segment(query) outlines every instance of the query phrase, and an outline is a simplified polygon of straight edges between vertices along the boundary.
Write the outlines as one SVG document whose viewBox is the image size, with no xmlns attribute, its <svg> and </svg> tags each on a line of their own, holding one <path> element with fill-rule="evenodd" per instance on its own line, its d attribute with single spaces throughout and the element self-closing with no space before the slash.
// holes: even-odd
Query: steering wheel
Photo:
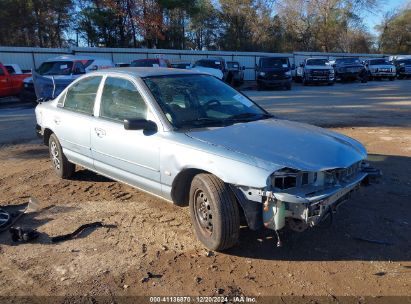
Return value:
<svg viewBox="0 0 411 304">
<path fill-rule="evenodd" d="M 210 100 L 205 103 L 204 104 L 203 106 L 207 109 L 214 105 L 216 105 L 221 106 L 221 102 L 220 101 L 216 99 L 211 99 L 213 100 Z"/>
</svg>

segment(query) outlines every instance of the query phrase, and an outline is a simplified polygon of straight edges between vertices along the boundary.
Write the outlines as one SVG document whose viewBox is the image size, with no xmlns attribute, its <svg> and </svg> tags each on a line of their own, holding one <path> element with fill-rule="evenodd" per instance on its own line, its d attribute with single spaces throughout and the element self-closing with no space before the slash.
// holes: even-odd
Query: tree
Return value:
<svg viewBox="0 0 411 304">
<path fill-rule="evenodd" d="M 66 45 L 68 40 L 67 35 L 70 25 L 70 18 L 73 7 L 73 0 L 2 0 L 0 3 L 0 45 L 18 46 L 61 47 Z"/>
<path fill-rule="evenodd" d="M 385 53 L 400 54 L 411 54 L 411 4 L 409 6 L 400 11 L 396 12 L 391 15 L 385 16 L 385 20 L 377 27 L 380 32 L 380 41 L 379 39 L 380 51 Z"/>
</svg>

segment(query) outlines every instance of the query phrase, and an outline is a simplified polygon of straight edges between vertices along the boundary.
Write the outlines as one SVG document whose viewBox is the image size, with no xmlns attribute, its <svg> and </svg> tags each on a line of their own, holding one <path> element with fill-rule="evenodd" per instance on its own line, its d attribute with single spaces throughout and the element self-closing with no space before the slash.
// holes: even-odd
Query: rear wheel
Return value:
<svg viewBox="0 0 411 304">
<path fill-rule="evenodd" d="M 211 174 L 204 173 L 195 176 L 191 184 L 189 205 L 190 207 L 191 220 L 197 237 L 208 249 L 220 251 L 234 246 L 238 241 L 239 236 L 240 220 L 238 206 L 234 196 L 228 185 L 218 178 Z"/>
<path fill-rule="evenodd" d="M 70 178 L 75 171 L 75 165 L 67 160 L 66 156 L 63 153 L 62 148 L 56 135 L 51 133 L 49 140 L 49 149 L 51 161 L 52 161 L 52 165 L 57 175 L 61 178 L 65 179 Z"/>
</svg>

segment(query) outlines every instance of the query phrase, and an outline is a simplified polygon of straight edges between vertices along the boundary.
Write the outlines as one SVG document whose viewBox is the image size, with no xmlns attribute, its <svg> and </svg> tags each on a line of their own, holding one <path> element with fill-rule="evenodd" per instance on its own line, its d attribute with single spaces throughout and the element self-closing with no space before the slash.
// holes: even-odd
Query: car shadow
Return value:
<svg viewBox="0 0 411 304">
<path fill-rule="evenodd" d="M 70 179 L 74 181 L 80 181 L 99 182 L 113 182 L 115 181 L 111 179 L 87 169 L 77 169 L 75 173 L 72 175 Z"/>
<path fill-rule="evenodd" d="M 404 168 L 409 168 L 411 161 L 409 157 L 380 155 L 369 155 L 372 166 L 382 169 L 383 176 L 379 183 L 362 188 L 349 200 L 338 208 L 338 212 L 332 216 L 332 224 L 328 227 L 315 227 L 300 233 L 284 229 L 280 235 L 283 245 L 280 249 L 276 246 L 277 238 L 274 231 L 263 229 L 259 231 L 252 231 L 246 227 L 242 227 L 240 231 L 240 245 L 225 251 L 226 254 L 256 259 L 270 260 L 319 261 L 357 260 L 362 261 L 411 261 L 411 185 L 408 174 Z"/>
</svg>

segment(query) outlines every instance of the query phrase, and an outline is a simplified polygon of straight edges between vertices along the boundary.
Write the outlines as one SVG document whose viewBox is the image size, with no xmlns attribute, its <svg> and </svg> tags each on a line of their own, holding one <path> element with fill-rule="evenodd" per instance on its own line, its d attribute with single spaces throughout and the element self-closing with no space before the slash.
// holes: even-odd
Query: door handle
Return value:
<svg viewBox="0 0 411 304">
<path fill-rule="evenodd" d="M 55 124 L 58 124 L 56 125 L 60 124 L 61 120 L 59 118 L 55 117 L 54 120 Z"/>
<path fill-rule="evenodd" d="M 106 134 L 105 130 L 100 128 L 95 128 L 95 131 L 98 137 L 104 137 Z"/>
</svg>

